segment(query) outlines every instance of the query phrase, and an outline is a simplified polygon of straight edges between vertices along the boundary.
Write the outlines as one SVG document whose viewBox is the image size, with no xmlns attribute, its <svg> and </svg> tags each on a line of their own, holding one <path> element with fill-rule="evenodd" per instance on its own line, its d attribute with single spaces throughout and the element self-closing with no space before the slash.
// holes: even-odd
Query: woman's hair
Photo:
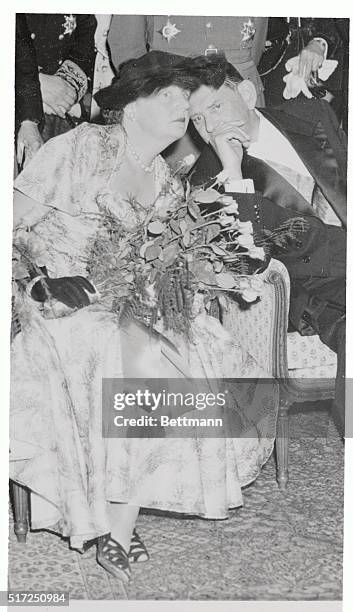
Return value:
<svg viewBox="0 0 353 612">
<path fill-rule="evenodd" d="M 135 60 L 130 60 L 122 64 L 119 68 L 119 75 L 113 81 L 111 85 L 97 92 L 94 97 L 101 110 L 102 115 L 107 123 L 118 123 L 122 121 L 123 111 L 126 105 L 140 98 L 148 97 L 167 87 L 174 85 L 189 91 L 194 91 L 198 86 L 197 80 L 193 74 L 190 60 L 176 55 L 161 52 L 153 51 Z"/>
<path fill-rule="evenodd" d="M 124 114 L 123 110 L 103 109 L 101 111 L 101 116 L 103 124 L 108 125 L 122 124 L 123 115 Z"/>
<path fill-rule="evenodd" d="M 189 61 L 190 76 L 194 79 L 194 84 L 193 91 L 202 85 L 213 87 L 214 89 L 218 89 L 224 84 L 238 83 L 242 81 L 243 78 L 233 65 L 229 63 L 224 55 L 220 54 L 215 54 L 208 56 L 199 56 Z"/>
</svg>

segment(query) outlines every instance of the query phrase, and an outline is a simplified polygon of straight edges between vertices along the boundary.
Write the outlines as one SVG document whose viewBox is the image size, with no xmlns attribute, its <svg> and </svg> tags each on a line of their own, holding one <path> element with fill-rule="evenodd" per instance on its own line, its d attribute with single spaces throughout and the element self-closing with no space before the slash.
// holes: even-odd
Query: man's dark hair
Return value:
<svg viewBox="0 0 353 612">
<path fill-rule="evenodd" d="M 224 55 L 218 54 L 207 56 L 200 56 L 193 59 L 185 60 L 184 67 L 187 72 L 190 70 L 190 75 L 194 77 L 194 82 L 191 91 L 195 91 L 197 81 L 198 82 L 198 86 L 203 85 L 219 89 L 227 80 L 236 83 L 242 82 L 243 78 L 233 65 L 229 63 Z"/>
</svg>

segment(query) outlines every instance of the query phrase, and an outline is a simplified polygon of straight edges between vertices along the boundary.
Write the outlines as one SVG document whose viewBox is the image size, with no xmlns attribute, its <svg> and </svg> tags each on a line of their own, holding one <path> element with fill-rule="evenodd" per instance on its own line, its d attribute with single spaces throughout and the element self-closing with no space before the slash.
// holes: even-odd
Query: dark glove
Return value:
<svg viewBox="0 0 353 612">
<path fill-rule="evenodd" d="M 87 279 L 81 276 L 75 276 L 71 277 L 61 277 L 53 279 L 47 277 L 38 281 L 32 288 L 31 295 L 34 300 L 41 302 L 45 302 L 48 298 L 48 294 L 53 298 L 63 303 L 70 308 L 81 308 L 90 304 L 90 301 L 86 291 L 92 294 L 95 294 L 95 289 Z"/>
</svg>

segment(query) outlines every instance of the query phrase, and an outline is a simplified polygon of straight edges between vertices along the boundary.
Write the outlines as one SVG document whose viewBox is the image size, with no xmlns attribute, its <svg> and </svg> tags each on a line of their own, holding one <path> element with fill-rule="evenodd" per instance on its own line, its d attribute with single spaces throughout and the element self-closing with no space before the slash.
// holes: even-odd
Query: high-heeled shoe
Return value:
<svg viewBox="0 0 353 612">
<path fill-rule="evenodd" d="M 131 572 L 128 555 L 122 545 L 113 538 L 110 533 L 98 538 L 97 545 L 97 562 L 108 572 L 125 583 L 129 582 L 131 576 Z"/>
<path fill-rule="evenodd" d="M 146 547 L 144 543 L 141 539 L 136 530 L 134 529 L 131 540 L 130 548 L 129 552 L 128 557 L 130 563 L 139 563 L 148 561 L 150 557 Z"/>
</svg>

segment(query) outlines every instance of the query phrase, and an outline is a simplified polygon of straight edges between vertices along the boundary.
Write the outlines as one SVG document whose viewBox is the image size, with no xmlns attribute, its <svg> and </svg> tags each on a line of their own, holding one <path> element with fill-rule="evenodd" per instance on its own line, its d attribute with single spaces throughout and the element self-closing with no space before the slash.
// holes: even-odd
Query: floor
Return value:
<svg viewBox="0 0 353 612">
<path fill-rule="evenodd" d="M 291 417 L 290 470 L 290 482 L 286 493 L 279 492 L 275 478 L 275 462 L 272 456 L 255 482 L 244 490 L 244 507 L 231 512 L 230 518 L 221 522 L 147 512 L 139 515 L 138 530 L 152 555 L 149 562 L 133 566 L 132 579 L 128 586 L 109 576 L 95 561 L 95 549 L 91 549 L 83 555 L 69 549 L 66 542 L 50 532 L 29 532 L 26 545 L 17 543 L 10 520 L 9 557 L 9 588 L 20 590 L 69 590 L 71 599 L 113 600 L 340 600 L 342 595 L 343 505 L 344 446 L 327 411 L 327 405 L 315 404 L 308 406 L 298 406 Z"/>
</svg>

